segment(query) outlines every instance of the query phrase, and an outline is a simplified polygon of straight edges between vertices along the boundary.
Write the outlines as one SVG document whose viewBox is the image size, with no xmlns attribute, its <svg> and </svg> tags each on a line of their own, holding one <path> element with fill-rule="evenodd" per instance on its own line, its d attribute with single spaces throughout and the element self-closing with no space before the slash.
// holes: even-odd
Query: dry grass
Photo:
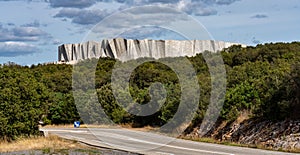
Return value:
<svg viewBox="0 0 300 155">
<path fill-rule="evenodd" d="M 236 120 L 235 123 L 239 124 L 246 120 L 248 120 L 251 113 L 252 112 L 250 112 L 246 110 L 242 111 L 241 113 Z"/>
<path fill-rule="evenodd" d="M 18 151 L 35 150 L 39 150 L 51 148 L 52 149 L 58 149 L 56 150 L 63 149 L 72 149 L 85 148 L 89 148 L 75 141 L 63 139 L 56 136 L 51 135 L 47 137 L 40 137 L 21 139 L 17 140 L 13 142 L 0 142 L 0 152 L 14 152 Z"/>
<path fill-rule="evenodd" d="M 182 137 L 182 139 L 194 141 L 208 143 L 220 144 L 224 145 L 233 146 L 242 147 L 255 148 L 266 149 L 263 146 L 259 145 L 250 145 L 237 143 L 229 141 L 220 141 L 209 137 L 195 138 L 186 137 Z"/>
</svg>

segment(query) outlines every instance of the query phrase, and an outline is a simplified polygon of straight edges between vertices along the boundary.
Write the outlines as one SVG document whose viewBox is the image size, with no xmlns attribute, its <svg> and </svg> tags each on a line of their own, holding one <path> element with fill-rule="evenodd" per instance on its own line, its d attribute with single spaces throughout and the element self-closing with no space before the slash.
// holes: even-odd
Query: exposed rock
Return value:
<svg viewBox="0 0 300 155">
<path fill-rule="evenodd" d="M 278 150 L 284 150 L 288 151 L 292 150 L 296 150 L 300 151 L 300 120 L 296 121 L 288 120 L 279 122 L 263 121 L 248 119 L 242 122 L 235 122 L 225 125 L 224 126 L 224 122 L 217 124 L 206 136 L 222 141 L 229 141 L 238 143 L 242 144 L 255 145 L 259 145 L 263 146 L 267 148 Z M 194 129 L 194 131 L 186 136 L 194 137 L 199 134 Z"/>
<path fill-rule="evenodd" d="M 141 40 L 135 40 L 119 38 L 115 38 L 117 39 L 103 40 L 99 42 L 89 41 L 84 43 L 76 44 L 64 44 L 58 47 L 58 62 L 64 62 L 75 63 L 80 60 L 91 58 L 108 57 L 115 58 L 124 61 L 145 57 L 151 57 L 156 59 L 160 58 L 169 57 L 190 56 L 194 56 L 198 53 L 201 53 L 207 50 L 207 51 L 216 52 L 229 47 L 233 45 L 240 45 L 242 44 L 223 42 L 224 41 L 202 40 L 182 40 L 184 41 L 176 40 L 147 40 L 149 39 Z"/>
</svg>

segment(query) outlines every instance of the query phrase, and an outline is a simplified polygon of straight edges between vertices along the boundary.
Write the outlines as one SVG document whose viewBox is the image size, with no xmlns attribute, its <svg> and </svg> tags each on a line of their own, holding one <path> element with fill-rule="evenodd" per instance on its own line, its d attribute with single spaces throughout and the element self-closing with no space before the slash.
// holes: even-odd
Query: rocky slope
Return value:
<svg viewBox="0 0 300 155">
<path fill-rule="evenodd" d="M 58 56 L 59 62 L 74 62 L 85 59 L 97 57 L 109 57 L 118 59 L 124 61 L 145 57 L 160 58 L 169 57 L 190 56 L 194 56 L 198 53 L 201 53 L 207 50 L 213 52 L 215 52 L 229 47 L 233 45 L 241 45 L 236 43 L 230 43 L 221 41 L 205 40 L 190 40 L 192 41 L 184 40 L 183 41 L 177 40 L 147 40 L 149 39 L 141 40 L 135 40 L 119 38 L 114 39 L 104 40 L 99 42 L 89 41 L 84 43 L 74 44 L 64 44 L 58 47 Z"/>
<path fill-rule="evenodd" d="M 255 120 L 247 118 L 242 119 L 238 119 L 234 122 L 230 123 L 226 122 L 220 122 L 215 125 L 210 132 L 208 132 L 204 137 L 210 137 L 219 141 L 228 141 L 237 143 L 241 144 L 261 146 L 269 149 L 291 151 L 300 151 L 300 121 L 287 120 L 278 122 L 266 121 Z M 195 128 L 194 131 L 187 135 L 189 137 L 195 138 L 199 137 L 198 133 L 198 128 Z"/>
</svg>

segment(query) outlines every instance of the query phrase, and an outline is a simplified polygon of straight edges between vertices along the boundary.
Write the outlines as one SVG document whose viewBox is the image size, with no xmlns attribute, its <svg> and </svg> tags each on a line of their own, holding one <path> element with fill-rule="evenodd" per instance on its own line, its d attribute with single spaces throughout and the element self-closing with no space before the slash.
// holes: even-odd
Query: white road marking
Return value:
<svg viewBox="0 0 300 155">
<path fill-rule="evenodd" d="M 173 155 L 175 154 L 164 152 L 156 152 L 157 154 L 166 155 Z"/>
<path fill-rule="evenodd" d="M 174 146 L 166 144 L 162 145 L 161 143 L 151 142 L 137 139 L 131 138 L 129 139 L 132 141 L 140 142 L 142 143 L 146 143 L 150 144 L 157 145 L 164 147 L 168 147 L 178 149 L 192 151 L 199 152 L 210 153 L 215 154 L 230 155 L 235 155 L 233 154 L 222 152 L 209 151 L 205 150 L 195 149 L 182 147 L 178 146 Z"/>
</svg>

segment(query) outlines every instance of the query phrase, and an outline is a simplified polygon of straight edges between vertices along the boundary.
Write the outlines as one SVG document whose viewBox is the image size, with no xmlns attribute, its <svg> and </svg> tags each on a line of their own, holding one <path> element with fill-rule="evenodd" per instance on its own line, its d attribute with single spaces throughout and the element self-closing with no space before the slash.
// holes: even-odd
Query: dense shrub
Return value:
<svg viewBox="0 0 300 155">
<path fill-rule="evenodd" d="M 124 66 L 130 66 L 134 61 L 124 63 L 108 58 L 101 58 L 95 68 L 95 88 L 85 87 L 89 82 L 86 78 L 77 83 L 84 95 L 77 105 L 78 112 L 74 103 L 72 88 L 72 65 L 32 65 L 31 67 L 21 66 L 11 63 L 0 66 L 0 139 L 13 140 L 20 136 L 30 136 L 38 133 L 38 120 L 50 124 L 67 124 L 80 119 L 80 115 L 88 124 L 110 122 L 103 116 L 107 115 L 114 123 L 129 123 L 135 126 L 161 126 L 170 120 L 174 115 L 179 105 L 181 90 L 179 81 L 174 71 L 167 66 L 157 62 L 148 62 L 137 67 L 131 75 L 129 92 L 135 103 L 144 104 L 150 102 L 149 87 L 153 82 L 161 82 L 166 89 L 167 98 L 161 109 L 152 115 L 145 117 L 135 116 L 129 113 L 115 101 L 111 88 L 111 78 L 113 67 L 117 62 Z M 242 111 L 249 111 L 254 118 L 274 120 L 291 119 L 299 119 L 300 101 L 300 69 L 299 65 L 300 55 L 300 43 L 295 42 L 291 43 L 273 43 L 244 48 L 236 45 L 220 52 L 223 58 L 227 73 L 227 89 L 224 106 L 220 114 L 220 119 L 231 121 L 235 120 Z M 197 74 L 201 91 L 198 110 L 190 127 L 201 123 L 206 111 L 207 107 L 210 102 L 211 80 L 210 73 L 202 54 L 189 58 Z M 75 75 L 90 75 L 92 66 L 86 65 L 77 70 Z M 95 89 L 99 102 L 84 102 L 90 97 L 87 92 L 94 93 L 91 89 Z M 177 68 L 184 70 L 180 64 L 181 58 L 165 58 L 165 61 L 175 63 Z M 94 59 L 86 62 L 98 61 Z M 102 109 L 103 113 L 99 113 Z"/>
</svg>

